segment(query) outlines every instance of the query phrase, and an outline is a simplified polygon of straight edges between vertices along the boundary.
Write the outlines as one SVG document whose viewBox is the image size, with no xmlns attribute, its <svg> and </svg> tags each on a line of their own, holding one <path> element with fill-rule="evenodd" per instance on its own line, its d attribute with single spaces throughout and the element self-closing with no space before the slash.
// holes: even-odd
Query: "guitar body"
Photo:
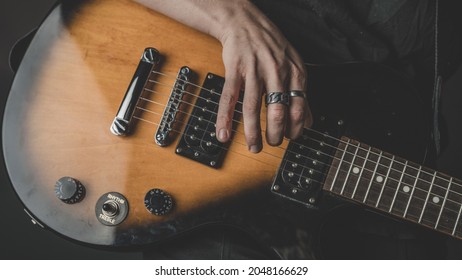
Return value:
<svg viewBox="0 0 462 280">
<path fill-rule="evenodd" d="M 13 83 L 5 112 L 3 131 L 4 155 L 11 181 L 21 201 L 38 222 L 61 235 L 84 244 L 117 247 L 135 247 L 159 242 L 200 226 L 213 223 L 228 223 L 239 227 L 259 237 L 262 242 L 280 250 L 285 257 L 308 257 L 299 252 L 297 256 L 291 254 L 288 248 L 309 247 L 312 240 L 301 232 L 309 232 L 320 215 L 298 204 L 271 194 L 270 187 L 288 142 L 283 143 L 282 148 L 265 146 L 264 151 L 256 155 L 249 153 L 245 144 L 242 124 L 238 122 L 233 140 L 229 145 L 219 168 L 213 168 L 176 154 L 176 149 L 189 114 L 184 114 L 177 127 L 179 133 L 173 137 L 173 143 L 164 148 L 156 144 L 153 137 L 171 90 L 160 85 L 171 85 L 180 67 L 187 65 L 196 73 L 194 83 L 201 85 L 209 73 L 224 76 L 220 44 L 212 38 L 129 1 L 100 1 L 85 1 L 78 4 L 65 2 L 55 8 L 39 29 L 27 51 Z M 316 121 L 322 116 L 333 116 L 346 122 L 343 134 L 418 162 L 424 160 L 428 130 L 424 123 L 430 123 L 422 104 L 406 81 L 388 69 L 366 64 L 347 64 L 334 66 L 309 66 L 309 95 Z M 156 70 L 165 74 L 156 76 L 159 85 L 151 85 L 155 92 L 150 94 L 149 112 L 137 112 L 139 120 L 130 135 L 122 137 L 112 134 L 110 128 L 138 63 L 141 54 L 146 47 L 155 47 L 163 58 Z M 121 193 L 128 203 L 128 215 L 119 225 L 102 224 L 95 212 L 99 200 L 106 193 Z M 55 182 L 65 176 L 78 179 L 85 187 L 85 197 L 78 203 L 70 204 L 62 202 L 55 194 Z M 161 189 L 173 197 L 173 209 L 165 215 L 152 215 L 144 205 L 145 195 L 152 189 Z M 198 94 L 199 90 L 192 88 L 191 93 Z"/>
</svg>

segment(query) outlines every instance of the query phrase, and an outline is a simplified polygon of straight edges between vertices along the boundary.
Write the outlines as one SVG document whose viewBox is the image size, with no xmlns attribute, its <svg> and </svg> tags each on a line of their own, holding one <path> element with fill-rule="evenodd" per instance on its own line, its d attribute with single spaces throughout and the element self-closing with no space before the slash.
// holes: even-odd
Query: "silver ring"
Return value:
<svg viewBox="0 0 462 280">
<path fill-rule="evenodd" d="M 266 105 L 273 104 L 282 104 L 288 106 L 289 104 L 289 95 L 288 93 L 278 92 L 271 92 L 266 95 L 265 103 Z"/>
<path fill-rule="evenodd" d="M 305 99 L 306 99 L 306 93 L 304 91 L 298 90 L 292 90 L 289 92 L 289 96 L 292 97 L 301 97 Z"/>
</svg>

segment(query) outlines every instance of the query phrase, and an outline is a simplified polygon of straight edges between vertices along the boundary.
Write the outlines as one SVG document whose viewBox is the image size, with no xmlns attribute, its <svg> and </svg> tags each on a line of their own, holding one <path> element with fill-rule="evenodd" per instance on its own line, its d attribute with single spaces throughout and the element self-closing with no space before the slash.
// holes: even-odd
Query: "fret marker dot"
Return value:
<svg viewBox="0 0 462 280">
<path fill-rule="evenodd" d="M 378 183 L 382 183 L 384 179 L 383 178 L 382 176 L 378 176 L 377 175 L 376 180 Z"/>
<path fill-rule="evenodd" d="M 352 171 L 354 174 L 358 174 L 360 171 L 361 170 L 357 167 L 354 167 L 352 170 Z"/>
<path fill-rule="evenodd" d="M 410 191 L 410 187 L 408 186 L 404 186 L 403 189 L 404 192 L 407 193 Z"/>
<path fill-rule="evenodd" d="M 432 200 L 435 204 L 438 204 L 440 202 L 440 198 L 436 196 L 434 196 Z"/>
</svg>

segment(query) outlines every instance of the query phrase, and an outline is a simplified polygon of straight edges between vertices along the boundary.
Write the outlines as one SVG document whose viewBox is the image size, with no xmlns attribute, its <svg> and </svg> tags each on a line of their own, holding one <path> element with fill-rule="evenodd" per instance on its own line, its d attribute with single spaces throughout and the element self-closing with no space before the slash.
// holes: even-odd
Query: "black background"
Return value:
<svg viewBox="0 0 462 280">
<path fill-rule="evenodd" d="M 75 244 L 38 227 L 32 224 L 23 211 L 20 202 L 15 195 L 7 177 L 3 160 L 1 160 L 0 167 L 0 259 L 141 259 L 141 254 L 136 252 L 130 253 L 113 252 L 94 249 Z M 0 5 L 0 86 L 1 114 L 3 118 L 3 109 L 14 73 L 9 68 L 8 59 L 9 51 L 16 41 L 40 23 L 54 4 L 55 0 L 1 0 Z M 443 93 L 443 113 L 449 132 L 449 142 L 439 161 L 439 169 L 453 176 L 462 178 L 462 164 L 460 160 L 462 156 L 462 131 L 460 123 L 462 117 L 462 67 L 452 78 L 446 82 Z M 462 242 L 449 239 L 448 246 L 451 258 L 462 258 Z"/>
</svg>

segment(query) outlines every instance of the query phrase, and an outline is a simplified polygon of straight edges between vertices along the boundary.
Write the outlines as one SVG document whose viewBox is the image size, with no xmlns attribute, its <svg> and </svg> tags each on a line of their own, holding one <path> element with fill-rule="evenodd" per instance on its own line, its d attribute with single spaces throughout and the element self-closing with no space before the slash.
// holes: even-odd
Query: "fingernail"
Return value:
<svg viewBox="0 0 462 280">
<path fill-rule="evenodd" d="M 254 153 L 258 153 L 260 150 L 258 145 L 251 145 L 249 148 L 250 152 Z"/>
<path fill-rule="evenodd" d="M 226 141 L 228 137 L 228 134 L 227 129 L 223 128 L 221 130 L 220 128 L 219 134 L 219 136 L 218 134 L 220 140 L 222 141 Z"/>
</svg>

